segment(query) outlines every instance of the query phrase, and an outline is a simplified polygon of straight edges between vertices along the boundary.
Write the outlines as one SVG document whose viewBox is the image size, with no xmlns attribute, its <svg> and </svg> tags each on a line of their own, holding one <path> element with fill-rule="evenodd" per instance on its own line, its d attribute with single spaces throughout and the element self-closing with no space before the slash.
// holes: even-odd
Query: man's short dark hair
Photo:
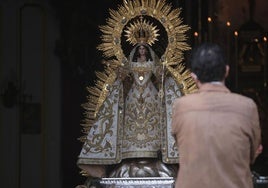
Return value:
<svg viewBox="0 0 268 188">
<path fill-rule="evenodd" d="M 199 46 L 193 50 L 191 58 L 191 71 L 196 74 L 197 77 L 200 82 L 203 83 L 215 81 L 222 81 L 224 78 L 226 70 L 226 61 L 225 56 L 223 50 L 219 45 L 211 43 L 204 43 Z"/>
</svg>

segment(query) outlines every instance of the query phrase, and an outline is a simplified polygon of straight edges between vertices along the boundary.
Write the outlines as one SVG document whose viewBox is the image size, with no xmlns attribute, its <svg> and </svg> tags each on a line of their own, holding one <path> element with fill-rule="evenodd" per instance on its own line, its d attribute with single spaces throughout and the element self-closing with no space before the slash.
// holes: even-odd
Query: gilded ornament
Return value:
<svg viewBox="0 0 268 188">
<path fill-rule="evenodd" d="M 124 17 L 123 16 L 121 23 L 124 24 L 127 22 L 127 19 Z"/>
<path fill-rule="evenodd" d="M 82 124 L 86 135 L 98 116 L 100 116 L 99 112 L 109 93 L 110 88 L 117 79 L 117 71 L 119 67 L 125 67 L 128 63 L 127 58 L 122 47 L 121 37 L 124 35 L 129 43 L 133 45 L 141 42 L 141 35 L 137 35 L 137 33 L 142 31 L 144 32 L 144 36 L 143 40 L 152 46 L 158 39 L 159 35 L 159 29 L 154 23 L 155 20 L 161 23 L 164 29 L 167 34 L 168 40 L 167 46 L 160 58 L 161 60 L 161 64 L 166 72 L 168 72 L 174 79 L 179 84 L 183 87 L 182 90 L 183 94 L 187 94 L 196 90 L 196 86 L 190 76 L 190 72 L 187 70 L 182 62 L 184 59 L 183 52 L 190 49 L 190 47 L 186 42 L 186 32 L 190 29 L 187 25 L 183 25 L 180 15 L 180 9 L 172 9 L 171 5 L 166 3 L 166 0 L 124 0 L 122 5 L 119 6 L 117 10 L 109 10 L 110 16 L 106 21 L 106 25 L 100 26 L 102 34 L 101 38 L 102 42 L 97 48 L 99 50 L 103 52 L 103 58 L 110 59 L 102 62 L 106 66 L 104 72 L 96 72 L 97 79 L 94 87 L 88 87 L 87 89 L 89 93 L 88 99 L 86 103 L 81 106 L 85 109 L 85 118 Z M 80 140 L 84 142 L 86 138 L 82 136 Z M 139 78 L 142 79 L 143 75 Z M 160 90 L 160 95 L 162 95 Z"/>
<path fill-rule="evenodd" d="M 143 10 L 140 11 L 142 15 L 146 15 L 147 11 L 143 9 Z"/>
</svg>

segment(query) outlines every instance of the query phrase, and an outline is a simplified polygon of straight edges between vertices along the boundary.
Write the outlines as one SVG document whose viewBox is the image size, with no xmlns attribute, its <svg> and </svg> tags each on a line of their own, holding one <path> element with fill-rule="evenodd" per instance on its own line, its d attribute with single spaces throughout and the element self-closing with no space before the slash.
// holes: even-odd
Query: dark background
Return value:
<svg viewBox="0 0 268 188">
<path fill-rule="evenodd" d="M 82 135 L 80 131 L 75 125 L 82 119 L 83 112 L 80 105 L 85 102 L 86 95 L 85 86 L 92 85 L 95 78 L 95 71 L 103 68 L 100 62 L 103 58 L 101 53 L 95 49 L 100 42 L 100 36 L 99 25 L 105 25 L 106 18 L 109 17 L 108 9 L 117 9 L 117 4 L 121 3 L 121 0 L 106 0 L 90 1 L 80 0 L 76 1 L 68 0 L 51 0 L 51 4 L 56 10 L 58 18 L 60 21 L 60 38 L 56 43 L 55 53 L 60 57 L 63 71 L 62 78 L 63 89 L 62 104 L 62 125 L 64 128 L 62 134 L 62 157 L 63 187 L 68 187 L 82 182 L 86 179 L 79 175 L 79 170 L 76 165 L 77 156 L 81 148 L 81 144 L 75 139 Z M 231 67 L 231 74 L 227 82 L 227 86 L 233 91 L 247 95 L 253 98 L 258 104 L 260 109 L 263 130 L 267 130 L 267 101 L 265 97 L 267 90 L 263 85 L 263 78 L 259 78 L 259 73 L 246 73 L 247 75 L 243 77 L 242 73 L 240 74 L 242 79 L 237 81 L 243 83 L 247 82 L 248 77 L 258 77 L 253 83 L 254 87 L 252 85 L 240 87 L 234 81 L 238 73 L 233 70 L 238 62 L 230 57 L 234 57 L 234 42 L 227 43 L 221 32 L 225 33 L 225 25 L 219 20 L 218 13 L 220 11 L 215 1 L 203 0 L 201 5 L 199 0 L 183 1 L 171 0 L 169 1 L 175 8 L 182 7 L 182 14 L 185 24 L 188 24 L 192 29 L 188 32 L 189 37 L 188 41 L 192 48 L 197 45 L 193 33 L 198 30 L 200 36 L 198 43 L 209 40 L 207 35 L 208 29 L 207 17 L 210 16 L 215 21 L 213 26 L 212 42 L 217 42 L 223 46 L 228 53 Z M 266 34 L 265 29 L 260 25 L 246 22 L 241 23 L 237 29 L 246 30 L 259 30 L 262 36 Z M 263 166 L 267 165 L 267 154 L 263 154 L 258 160 L 256 164 L 253 168 L 256 169 L 263 174 L 267 174 L 267 168 Z M 257 2 L 251 1 L 247 2 L 252 6 Z M 185 56 L 187 66 L 188 51 Z M 267 139 L 265 138 L 265 145 L 267 145 Z M 70 115 L 73 119 L 69 119 Z M 200 14 L 197 13 L 201 10 Z"/>
<path fill-rule="evenodd" d="M 47 87 L 44 94 L 46 100 L 30 103 L 31 93 L 20 93 L 21 86 L 17 87 L 15 80 L 11 88 L 2 87 L 2 79 L 0 85 L 1 103 L 0 110 L 8 116 L 0 115 L 0 123 L 4 119 L 5 123 L 0 125 L 0 143 L 3 147 L 1 155 L 5 160 L 1 160 L 1 164 L 8 163 L 0 167 L 1 177 L 8 177 L 3 179 L 3 186 L 8 187 L 16 181 L 17 187 L 35 187 L 33 183 L 40 184 L 44 187 L 57 181 L 65 188 L 73 188 L 79 184 L 84 184 L 85 178 L 80 175 L 76 162 L 82 146 L 78 138 L 83 135 L 80 124 L 83 117 L 83 111 L 81 104 L 86 103 L 86 86 L 94 86 L 95 72 L 103 70 L 101 62 L 103 58 L 102 53 L 95 48 L 100 44 L 101 33 L 98 26 L 106 24 L 106 20 L 109 16 L 109 9 L 116 9 L 124 0 L 37 0 L 33 1 L 21 0 L 0 0 L 0 27 L 0 49 L 0 72 L 9 76 L 9 68 L 13 66 L 17 69 L 19 59 L 23 59 L 18 49 L 28 51 L 30 47 L 25 44 L 29 42 L 34 46 L 36 42 L 24 41 L 25 49 L 21 49 L 19 35 L 21 31 L 17 13 L 27 7 L 37 7 L 38 15 L 45 15 L 46 20 L 42 22 L 45 26 L 40 33 L 46 33 L 45 39 L 39 41 L 49 44 L 52 49 L 42 48 L 38 53 L 45 54 L 46 60 L 42 61 L 47 63 L 48 70 L 41 70 L 45 75 L 40 75 L 40 79 L 46 79 L 47 85 L 39 88 Z M 265 36 L 267 40 L 268 22 L 267 12 L 268 8 L 268 0 L 166 0 L 175 8 L 181 8 L 181 15 L 183 22 L 192 28 L 187 32 L 188 43 L 192 48 L 201 43 L 207 41 L 219 43 L 225 50 L 231 69 L 230 75 L 226 83 L 230 90 L 251 97 L 258 105 L 260 117 L 264 150 L 257 160 L 252 169 L 264 176 L 268 176 L 268 130 L 267 54 L 267 42 L 263 41 Z M 22 180 L 31 178 L 26 175 L 35 174 L 36 170 L 36 177 L 43 177 L 31 184 Z M 38 25 L 33 29 L 27 25 L 23 25 L 25 32 L 38 31 Z M 30 117 L 26 116 L 24 110 L 17 112 L 17 108 L 22 106 L 27 107 L 27 113 Z M 188 66 L 190 51 L 185 53 L 185 65 Z M 33 71 L 27 63 L 24 68 L 26 73 Z M 18 94 L 24 101 L 15 101 Z M 234 30 L 239 32 L 238 38 L 234 36 Z M 27 34 L 23 33 L 27 41 L 31 39 Z M 55 85 L 52 79 L 50 75 L 56 76 Z M 48 29 L 53 30 L 52 34 L 46 34 Z M 212 19 L 211 23 L 207 22 L 208 16 Z M 33 164 L 42 166 L 29 168 Z M 31 59 L 31 53 L 29 53 L 26 59 Z M 246 54 L 241 52 L 246 47 Z M 36 65 L 35 60 L 29 64 Z M 24 155 L 20 153 L 27 154 L 25 158 L 21 159 Z M 50 177 L 55 174 L 61 177 Z M 198 32 L 198 38 L 193 34 Z M 26 101 L 29 105 L 21 104 Z M 32 81 L 37 78 L 28 78 Z M 229 20 L 231 25 L 226 25 Z M 55 92 L 50 92 L 56 87 Z M 22 119 L 17 118 L 22 114 Z M 38 143 L 32 144 L 37 139 Z M 55 168 L 55 173 L 50 174 Z M 35 37 L 39 39 L 39 33 Z M 50 119 L 56 118 L 54 122 Z M 24 23 L 28 23 L 26 18 Z M 36 53 L 34 48 L 32 53 Z M 56 172 L 60 168 L 60 173 Z M 38 54 L 34 57 L 38 58 Z M 42 117 L 46 117 L 45 121 Z"/>
</svg>

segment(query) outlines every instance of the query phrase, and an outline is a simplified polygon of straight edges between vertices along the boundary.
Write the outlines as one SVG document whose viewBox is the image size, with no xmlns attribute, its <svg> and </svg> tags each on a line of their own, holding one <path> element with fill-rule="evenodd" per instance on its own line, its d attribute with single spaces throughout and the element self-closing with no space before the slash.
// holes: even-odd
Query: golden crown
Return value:
<svg viewBox="0 0 268 188">
<path fill-rule="evenodd" d="M 150 45 L 155 44 L 153 43 L 159 39 L 156 38 L 160 35 L 158 33 L 159 29 L 157 29 L 157 26 L 154 26 L 153 23 L 151 23 L 143 18 L 141 15 L 140 18 L 132 23 L 128 26 L 127 26 L 125 30 L 124 30 L 126 34 L 124 35 L 127 37 L 127 41 L 131 44 L 134 45 L 138 43 L 146 43 Z"/>
</svg>

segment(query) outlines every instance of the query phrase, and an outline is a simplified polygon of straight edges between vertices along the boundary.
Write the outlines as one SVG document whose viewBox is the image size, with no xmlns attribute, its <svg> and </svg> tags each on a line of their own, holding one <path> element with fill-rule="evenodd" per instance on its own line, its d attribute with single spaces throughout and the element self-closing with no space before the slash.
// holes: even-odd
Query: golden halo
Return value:
<svg viewBox="0 0 268 188">
<path fill-rule="evenodd" d="M 158 20 L 162 25 L 167 33 L 168 39 L 168 44 L 162 57 L 160 57 L 164 60 L 168 60 L 165 65 L 178 65 L 183 59 L 183 52 L 190 49 L 189 45 L 186 42 L 186 31 L 190 29 L 187 25 L 183 25 L 180 16 L 180 9 L 172 9 L 171 5 L 167 4 L 165 0 L 124 0 L 123 5 L 119 5 L 118 10 L 110 10 L 110 16 L 107 20 L 107 25 L 101 26 L 100 25 L 100 29 L 103 33 L 101 37 L 102 43 L 96 48 L 102 51 L 104 56 L 107 58 L 111 58 L 116 57 L 117 60 L 122 63 L 127 59 L 124 54 L 121 44 L 121 37 L 123 33 L 124 28 L 133 18 L 141 16 L 148 16 Z M 129 39 L 133 42 L 135 40 Z M 127 38 L 131 38 L 130 36 Z"/>
<path fill-rule="evenodd" d="M 143 17 L 152 18 L 152 20 L 157 20 L 162 26 L 164 28 L 167 35 L 167 45 L 162 56 L 160 57 L 161 63 L 176 81 L 178 83 L 183 94 L 187 94 L 193 92 L 196 88 L 196 86 L 191 78 L 189 70 L 185 68 L 182 62 L 183 60 L 183 52 L 190 49 L 189 45 L 186 42 L 186 32 L 190 29 L 187 25 L 183 25 L 180 16 L 180 9 L 172 9 L 171 5 L 167 4 L 165 0 L 124 0 L 122 5 L 118 6 L 118 10 L 110 10 L 110 16 L 107 20 L 107 24 L 99 27 L 102 32 L 101 40 L 103 42 L 96 48 L 102 51 L 105 58 L 109 59 L 103 62 L 106 66 L 104 72 L 96 72 L 97 78 L 96 85 L 93 87 L 88 87 L 87 89 L 89 93 L 87 102 L 82 105 L 85 110 L 85 118 L 83 124 L 85 134 L 86 133 L 95 120 L 101 107 L 109 93 L 109 89 L 117 78 L 117 68 L 123 65 L 128 61 L 123 52 L 121 40 L 123 35 L 124 29 L 127 34 L 126 38 L 133 44 L 137 42 L 132 37 L 133 32 L 138 25 L 134 22 L 131 26 L 132 21 L 141 16 Z M 155 41 L 158 35 L 157 30 L 154 25 L 146 21 L 140 23 L 142 24 L 152 31 L 152 37 L 150 40 L 151 44 Z M 81 141 L 85 139 L 85 137 L 81 137 Z"/>
</svg>

